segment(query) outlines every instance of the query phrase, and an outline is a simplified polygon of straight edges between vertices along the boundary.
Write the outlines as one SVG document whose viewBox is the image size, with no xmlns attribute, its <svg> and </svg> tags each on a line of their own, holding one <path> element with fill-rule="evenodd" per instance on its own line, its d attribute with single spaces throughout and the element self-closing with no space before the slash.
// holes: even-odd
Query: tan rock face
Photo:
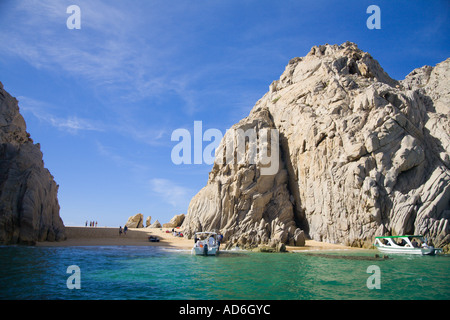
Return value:
<svg viewBox="0 0 450 320">
<path fill-rule="evenodd" d="M 303 233 L 297 227 L 294 220 L 293 208 L 287 187 L 288 177 L 286 168 L 280 156 L 277 160 L 279 167 L 274 175 L 265 175 L 260 172 L 264 166 L 255 161 L 252 165 L 247 162 L 239 163 L 237 155 L 235 155 L 233 164 L 226 161 L 216 161 L 210 174 L 208 184 L 192 199 L 183 225 L 185 234 L 190 237 L 197 231 L 214 230 L 220 230 L 226 240 L 230 243 L 236 243 L 242 246 L 255 246 L 260 243 L 282 243 L 299 244 L 304 243 Z M 274 125 L 267 110 L 261 110 L 254 113 L 231 128 L 224 138 L 223 145 L 218 148 L 219 152 L 223 150 L 225 155 L 227 146 L 225 142 L 229 135 L 236 130 L 241 129 L 245 132 L 252 132 L 251 128 L 258 134 L 265 129 L 275 129 Z M 270 150 L 271 143 L 262 143 Z M 262 149 L 259 143 L 262 140 L 257 140 L 258 146 Z M 247 147 L 247 151 L 252 149 L 251 145 Z"/>
<path fill-rule="evenodd" d="M 149 228 L 160 228 L 162 227 L 159 221 L 157 219 L 154 223 L 149 226 Z"/>
<path fill-rule="evenodd" d="M 65 239 L 65 227 L 59 215 L 60 208 L 57 197 L 58 187 L 49 171 L 45 169 L 39 144 L 34 144 L 26 130 L 26 124 L 19 112 L 18 102 L 5 91 L 0 82 L 0 243 L 9 244 L 21 243 L 26 244 L 33 244 L 37 241 L 57 241 Z"/>
<path fill-rule="evenodd" d="M 183 223 L 185 218 L 185 214 L 178 214 L 180 215 L 175 215 L 170 221 L 169 223 L 163 224 L 163 226 L 161 227 L 168 228 L 173 228 L 180 227 Z"/>
<path fill-rule="evenodd" d="M 150 227 L 151 223 L 151 216 L 148 216 L 146 220 L 145 227 Z"/>
<path fill-rule="evenodd" d="M 125 225 L 126 226 L 129 228 L 143 228 L 143 218 L 144 220 L 143 214 L 139 213 L 135 215 L 129 217 Z"/>
<path fill-rule="evenodd" d="M 232 242 L 268 243 L 273 240 L 292 245 L 298 227 L 309 237 L 316 240 L 360 246 L 371 244 L 375 235 L 391 234 L 423 234 L 432 239 L 437 246 L 449 243 L 450 195 L 450 148 L 449 59 L 435 66 L 416 69 L 402 81 L 392 80 L 368 53 L 362 52 L 353 42 L 340 45 L 326 45 L 312 48 L 306 57 L 291 59 L 280 79 L 271 83 L 269 92 L 256 103 L 249 116 L 234 126 L 265 126 L 277 129 L 279 133 L 280 163 L 278 172 L 271 176 L 261 176 L 259 164 L 223 165 L 215 163 L 206 186 L 191 201 L 184 225 L 187 235 L 199 230 L 218 229 Z"/>
</svg>

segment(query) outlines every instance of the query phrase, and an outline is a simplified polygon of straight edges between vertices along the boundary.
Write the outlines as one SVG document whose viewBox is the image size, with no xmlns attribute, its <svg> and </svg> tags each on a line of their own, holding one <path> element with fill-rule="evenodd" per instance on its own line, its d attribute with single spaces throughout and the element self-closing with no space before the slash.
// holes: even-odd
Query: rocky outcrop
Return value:
<svg viewBox="0 0 450 320">
<path fill-rule="evenodd" d="M 160 228 L 162 227 L 159 221 L 157 220 L 148 228 Z"/>
<path fill-rule="evenodd" d="M 145 227 L 150 227 L 151 225 L 151 216 L 148 216 L 146 220 Z"/>
<path fill-rule="evenodd" d="M 268 92 L 254 106 L 249 116 L 231 128 L 272 128 L 278 131 L 279 155 L 278 171 L 270 175 L 261 175 L 263 165 L 248 161 L 249 144 L 245 149 L 245 160 L 238 164 L 223 164 L 223 158 L 217 156 L 207 184 L 191 201 L 184 224 L 185 234 L 189 236 L 195 231 L 217 229 L 231 242 L 256 244 L 275 242 L 290 244 L 301 243 L 306 236 L 315 240 L 358 246 L 369 246 L 376 235 L 422 234 L 433 240 L 438 247 L 449 243 L 450 195 L 450 131 L 449 58 L 436 66 L 416 69 L 402 81 L 391 79 L 369 53 L 363 52 L 353 43 L 348 42 L 341 45 L 325 45 L 313 47 L 306 57 L 292 59 L 279 79 L 271 84 Z M 226 149 L 228 132 L 217 150 Z M 233 152 L 236 157 L 242 149 L 236 147 Z"/>
<path fill-rule="evenodd" d="M 143 228 L 143 218 L 144 220 L 143 214 L 139 213 L 135 215 L 129 217 L 125 225 L 126 226 L 129 228 Z"/>
<path fill-rule="evenodd" d="M 183 224 L 185 234 L 190 238 L 195 231 L 220 230 L 226 240 L 231 244 L 235 243 L 241 246 L 255 246 L 261 243 L 284 243 L 297 244 L 294 236 L 300 234 L 294 219 L 293 209 L 288 188 L 288 176 L 286 168 L 280 157 L 276 158 L 280 165 L 275 174 L 265 175 L 261 174 L 262 165 L 256 161 L 250 165 L 248 155 L 240 164 L 235 161 L 231 163 L 223 160 L 221 164 L 217 159 L 209 176 L 208 184 L 191 200 L 186 218 Z M 232 127 L 226 134 L 218 152 L 222 151 L 227 152 L 227 139 L 233 141 L 236 147 L 238 143 L 234 134 L 240 130 L 244 132 L 255 132 L 256 136 L 262 133 L 264 129 L 276 129 L 267 109 L 255 111 L 247 118 Z M 270 149 L 271 144 L 259 138 L 248 142 L 256 145 L 263 144 L 265 148 Z M 257 149 L 252 144 L 247 149 Z"/>
<path fill-rule="evenodd" d="M 6 92 L 0 82 L 0 244 L 33 244 L 38 241 L 59 241 L 65 239 L 65 227 L 59 215 L 60 208 L 57 197 L 58 187 L 49 171 L 44 166 L 42 153 L 39 144 L 34 144 L 26 130 L 25 121 L 19 112 L 18 101 Z"/>
<path fill-rule="evenodd" d="M 163 224 L 163 227 L 166 228 L 175 228 L 180 227 L 183 223 L 185 218 L 185 214 L 178 214 L 180 215 L 175 215 L 170 221 L 169 223 Z"/>
</svg>

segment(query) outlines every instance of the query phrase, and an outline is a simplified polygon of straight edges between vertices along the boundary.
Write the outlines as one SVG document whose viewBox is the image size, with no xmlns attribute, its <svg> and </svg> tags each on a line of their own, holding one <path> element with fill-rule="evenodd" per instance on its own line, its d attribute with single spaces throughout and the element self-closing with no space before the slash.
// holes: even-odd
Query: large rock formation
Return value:
<svg viewBox="0 0 450 320">
<path fill-rule="evenodd" d="M 184 221 L 185 217 L 185 214 L 178 214 L 180 215 L 176 215 L 167 223 L 163 224 L 162 228 L 176 228 L 181 226 Z"/>
<path fill-rule="evenodd" d="M 162 228 L 162 227 L 159 221 L 157 220 L 147 228 Z"/>
<path fill-rule="evenodd" d="M 216 229 L 223 232 L 226 240 L 252 245 L 274 241 L 289 244 L 302 243 L 303 233 L 315 240 L 358 246 L 370 245 L 375 235 L 422 234 L 433 240 L 438 247 L 449 243 L 450 193 L 450 108 L 449 58 L 436 66 L 416 69 L 402 81 L 393 80 L 369 54 L 358 49 L 355 44 L 348 42 L 341 45 L 325 45 L 313 47 L 306 57 L 292 59 L 279 79 L 270 85 L 270 90 L 256 103 L 249 116 L 231 128 L 277 128 L 279 135 L 279 170 L 271 175 L 261 175 L 263 165 L 246 160 L 236 164 L 223 161 L 220 151 L 226 149 L 228 133 L 224 136 L 207 184 L 191 201 L 183 227 L 187 236 L 198 230 Z M 239 155 L 242 149 L 235 147 L 234 156 Z M 245 152 L 252 150 L 248 144 Z"/>
<path fill-rule="evenodd" d="M 143 222 L 144 218 L 143 214 L 139 213 L 135 215 L 129 217 L 125 225 L 126 226 L 129 228 L 143 228 Z"/>
<path fill-rule="evenodd" d="M 187 215 L 183 224 L 185 234 L 190 237 L 195 231 L 219 230 L 230 243 L 237 243 L 242 246 L 254 246 L 260 243 L 279 242 L 283 243 L 298 244 L 295 240 L 301 232 L 297 227 L 294 220 L 293 207 L 288 189 L 288 174 L 284 164 L 278 156 L 279 169 L 273 174 L 261 174 L 262 165 L 257 161 L 249 161 L 248 151 L 244 160 L 239 164 L 236 158 L 235 164 L 224 161 L 220 162 L 217 158 L 209 177 L 208 183 L 191 201 Z M 233 148 L 232 144 L 227 145 L 227 139 L 237 145 L 235 133 L 239 130 L 250 133 L 255 132 L 256 139 L 249 140 L 246 150 L 256 149 L 257 145 L 262 144 L 269 149 L 271 145 L 262 139 L 261 134 L 264 129 L 275 129 L 274 124 L 267 109 L 256 110 L 247 118 L 232 127 L 226 134 L 217 152 L 216 157 L 222 150 L 225 154 L 229 148 Z"/>
<path fill-rule="evenodd" d="M 49 171 L 44 166 L 42 153 L 39 144 L 34 144 L 26 130 L 25 121 L 19 112 L 18 101 L 7 93 L 0 82 L 0 243 L 7 244 L 33 244 L 37 241 L 57 241 L 65 239 L 65 229 L 59 214 L 60 208 L 57 197 L 58 187 Z"/>
</svg>

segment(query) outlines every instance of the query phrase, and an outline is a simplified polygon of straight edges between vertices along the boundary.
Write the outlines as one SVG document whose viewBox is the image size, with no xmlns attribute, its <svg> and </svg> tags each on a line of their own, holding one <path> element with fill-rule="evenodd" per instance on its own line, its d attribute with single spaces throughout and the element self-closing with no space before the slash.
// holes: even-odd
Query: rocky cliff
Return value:
<svg viewBox="0 0 450 320">
<path fill-rule="evenodd" d="M 8 94 L 0 82 L 0 244 L 33 244 L 37 241 L 57 241 L 65 239 L 65 229 L 59 214 L 60 209 L 57 197 L 58 187 L 49 171 L 45 169 L 39 144 L 34 144 L 26 130 L 26 124 L 20 113 L 17 100 Z"/>
<path fill-rule="evenodd" d="M 216 159 L 207 184 L 191 201 L 183 227 L 187 236 L 198 230 L 219 229 L 230 242 L 250 246 L 262 243 L 279 242 L 289 244 L 302 244 L 305 236 L 315 240 L 358 246 L 369 246 L 376 235 L 422 234 L 433 240 L 436 246 L 443 246 L 449 243 L 450 195 L 450 84 L 450 58 L 433 67 L 424 67 L 414 70 L 402 82 L 392 79 L 371 55 L 358 49 L 356 44 L 348 42 L 341 45 L 316 45 L 305 57 L 292 59 L 279 79 L 271 84 L 269 91 L 255 105 L 249 115 L 230 129 L 271 128 L 278 132 L 279 156 L 278 171 L 270 175 L 261 175 L 265 163 L 247 160 L 252 138 L 246 144 L 244 161 L 223 161 L 221 154 Z M 227 149 L 227 133 L 217 151 Z M 259 150 L 272 148 L 268 143 L 259 145 Z M 235 156 L 244 150 L 234 147 Z M 262 135 L 257 133 L 257 143 Z"/>
</svg>

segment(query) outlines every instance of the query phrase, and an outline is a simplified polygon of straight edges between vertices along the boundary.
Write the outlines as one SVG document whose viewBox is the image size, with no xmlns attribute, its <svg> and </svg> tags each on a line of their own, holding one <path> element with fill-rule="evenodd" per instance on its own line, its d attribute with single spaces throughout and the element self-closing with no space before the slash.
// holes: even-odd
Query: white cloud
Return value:
<svg viewBox="0 0 450 320">
<path fill-rule="evenodd" d="M 150 185 L 152 192 L 161 197 L 162 200 L 171 205 L 175 208 L 182 210 L 187 210 L 189 203 L 194 194 L 193 190 L 179 185 L 167 179 L 158 178 L 154 178 L 150 180 Z"/>
<path fill-rule="evenodd" d="M 216 22 L 212 15 L 225 4 L 219 3 L 207 3 L 201 4 L 179 3 L 175 6 L 161 1 L 91 1 L 79 0 L 75 3 L 81 8 L 81 30 L 69 30 L 66 26 L 67 13 L 66 8 L 74 1 L 24 0 L 16 3 L 0 14 L 0 43 L 8 44 L 0 47 L 0 60 L 13 57 L 22 59 L 35 68 L 48 71 L 76 79 L 84 87 L 93 88 L 97 97 L 104 101 L 105 106 L 121 117 L 124 110 L 114 109 L 114 106 L 144 101 L 144 99 L 155 101 L 163 101 L 168 97 L 178 97 L 181 102 L 176 107 L 181 113 L 190 116 L 203 111 L 205 102 L 215 99 L 227 99 L 230 91 L 221 87 L 220 74 L 226 70 L 228 76 L 235 74 L 247 69 L 249 65 L 273 44 L 266 44 L 264 50 L 254 44 L 251 52 L 230 48 L 226 49 L 231 58 L 225 61 L 219 57 L 204 61 L 197 60 L 193 54 L 196 44 L 201 41 L 205 25 L 214 28 Z M 213 79 L 218 82 L 212 87 L 204 79 Z"/>
<path fill-rule="evenodd" d="M 140 124 L 135 120 L 123 114 L 123 117 L 114 122 L 106 123 L 97 119 L 92 119 L 80 117 L 76 115 L 59 116 L 55 115 L 65 111 L 64 108 L 58 107 L 52 104 L 23 96 L 18 96 L 20 110 L 24 115 L 31 114 L 41 122 L 51 125 L 53 127 L 71 134 L 76 134 L 80 131 L 113 132 L 132 139 L 135 141 L 151 146 L 163 146 L 171 143 L 169 137 L 172 130 L 162 123 L 151 127 Z M 100 148 L 103 154 L 106 155 L 106 148 Z M 119 163 L 124 161 L 115 161 Z"/>
<path fill-rule="evenodd" d="M 228 49 L 233 59 L 213 58 L 209 61 L 202 62 L 192 57 L 192 51 L 198 40 L 198 32 L 205 23 L 215 25 L 214 17 L 200 13 L 214 13 L 220 4 L 193 5 L 188 3 L 180 3 L 175 6 L 159 1 L 138 1 L 134 2 L 77 0 L 76 4 L 81 8 L 81 30 L 69 30 L 66 26 L 66 8 L 74 1 L 25 0 L 12 3 L 8 9 L 0 13 L 0 43 L 8 44 L 0 47 L 0 59 L 8 62 L 11 56 L 25 61 L 34 68 L 55 74 L 59 77 L 75 79 L 80 87 L 91 89 L 108 116 L 107 125 L 71 114 L 73 110 L 65 110 L 63 105 L 58 112 L 45 114 L 41 110 L 33 114 L 55 127 L 73 132 L 83 130 L 100 131 L 105 130 L 114 131 L 150 145 L 160 145 L 173 129 L 172 120 L 159 110 L 155 110 L 155 116 L 142 116 L 142 112 L 131 112 L 132 105 L 146 102 L 151 110 L 153 101 L 159 107 L 168 100 L 177 102 L 168 110 L 192 117 L 208 108 L 213 109 L 215 100 L 231 104 L 229 88 L 222 88 L 219 75 L 213 87 L 204 79 L 211 79 L 225 70 L 232 70 L 235 74 L 255 58 L 255 54 L 248 58 L 237 49 Z M 160 123 L 160 118 L 167 118 L 166 123 Z M 250 109 L 253 102 L 245 108 Z M 187 49 L 190 55 L 184 54 Z"/>
<path fill-rule="evenodd" d="M 35 1 L 29 0 L 19 2 L 0 17 L 4 22 L 0 24 L 0 41 L 9 45 L 0 46 L 0 53 L 22 59 L 37 69 L 45 69 L 90 82 L 92 86 L 101 88 L 109 94 L 113 93 L 115 98 L 132 98 L 136 100 L 170 91 L 183 95 L 186 90 L 178 91 L 179 85 L 169 79 L 171 62 L 170 57 L 174 50 L 171 46 L 162 47 L 158 44 L 160 40 L 156 26 L 147 18 L 152 14 L 140 12 L 138 5 L 121 2 L 110 3 L 106 1 L 78 1 L 77 5 L 81 8 L 81 30 L 69 30 L 66 26 L 66 19 L 70 16 L 66 12 L 67 5 L 74 4 L 68 1 Z M 12 23 L 8 24 L 8 18 Z M 140 21 L 146 21 L 145 25 Z"/>
<path fill-rule="evenodd" d="M 79 131 L 104 131 L 105 129 L 103 123 L 89 119 L 79 117 L 75 115 L 71 115 L 67 117 L 63 117 L 55 116 L 51 111 L 57 110 L 57 108 L 48 103 L 22 96 L 18 97 L 20 109 L 26 113 L 29 112 L 38 119 L 43 122 L 45 122 L 56 128 L 63 130 L 72 134 L 75 134 Z"/>
<path fill-rule="evenodd" d="M 95 125 L 88 120 L 86 119 L 82 119 L 75 116 L 73 116 L 66 119 L 57 118 L 55 117 L 51 117 L 47 119 L 53 126 L 66 130 L 70 132 L 76 132 L 79 130 L 99 131 L 103 131 L 104 130 L 100 129 L 98 125 Z"/>
</svg>

